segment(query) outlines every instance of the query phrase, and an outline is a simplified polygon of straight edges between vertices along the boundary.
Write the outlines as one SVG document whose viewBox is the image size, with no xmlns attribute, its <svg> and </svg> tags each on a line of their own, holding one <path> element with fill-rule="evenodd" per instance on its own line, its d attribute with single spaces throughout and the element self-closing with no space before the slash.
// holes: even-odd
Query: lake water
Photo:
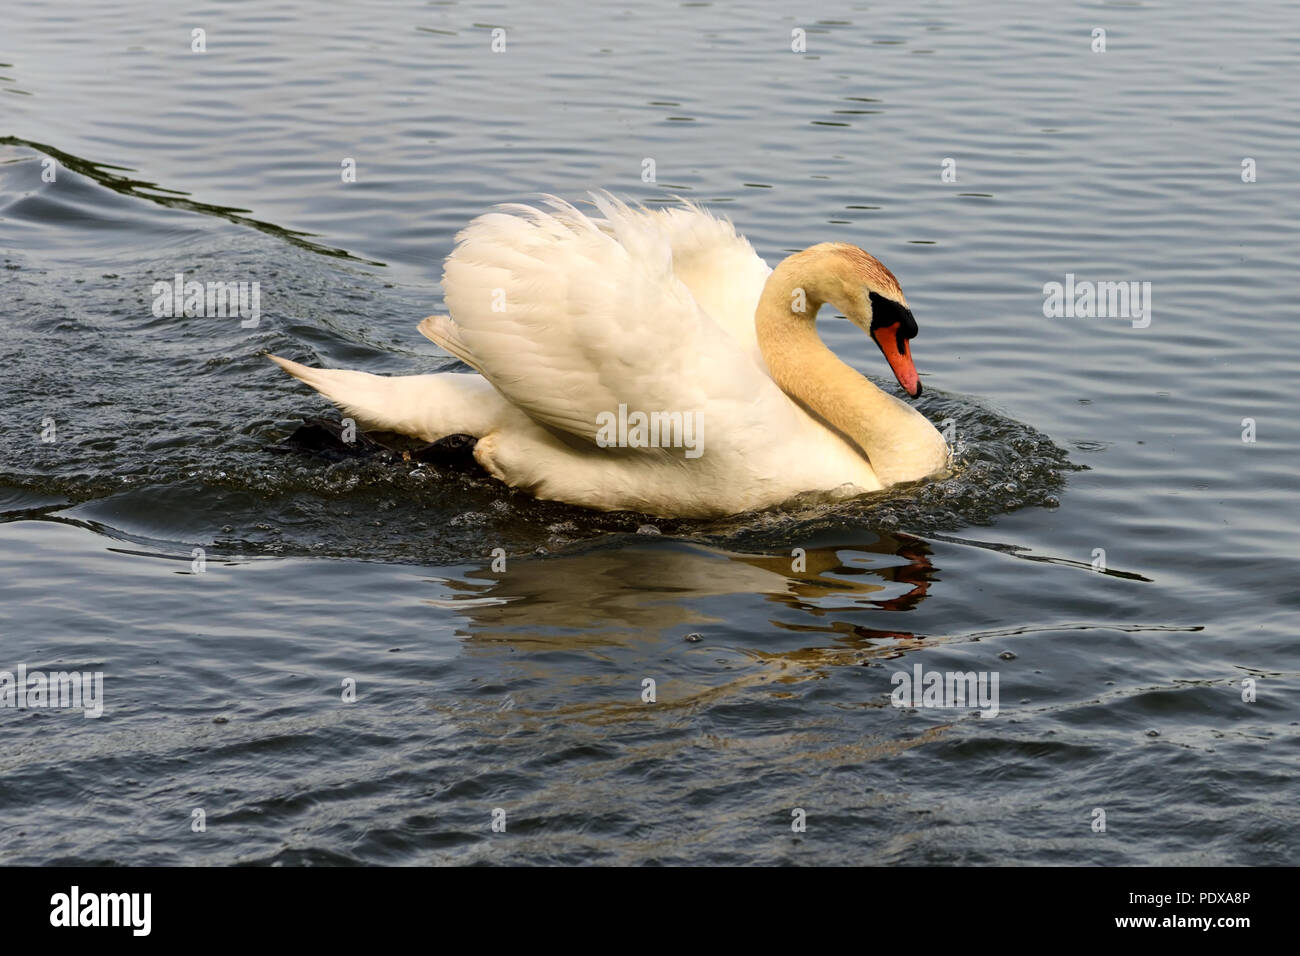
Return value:
<svg viewBox="0 0 1300 956">
<path fill-rule="evenodd" d="M 52 708 L 0 709 L 0 862 L 117 864 L 338 863 L 1276 864 L 1296 861 L 1300 693 L 1296 416 L 1300 12 L 1288 3 L 835 3 L 812 15 L 786 4 L 269 3 L 176 5 L 111 2 L 7 5 L 0 43 L 0 409 L 0 670 L 103 672 L 103 716 Z M 453 462 L 330 460 L 272 447 L 329 405 L 260 357 L 267 350 L 313 364 L 404 375 L 455 367 L 414 325 L 441 307 L 440 268 L 459 227 L 494 204 L 597 188 L 653 204 L 686 196 L 730 217 L 769 262 L 821 240 L 853 241 L 898 275 L 922 330 L 914 346 L 927 391 L 917 406 L 957 442 L 952 477 L 835 506 L 808 502 L 721 522 L 666 521 L 537 503 Z M 153 316 L 151 287 L 179 273 L 201 281 L 258 281 L 261 320 Z M 915 670 L 997 676 L 999 711 L 892 706 L 893 676 Z M 1150 282 L 1146 317 L 1045 316 L 1045 284 Z M 871 341 L 827 312 L 819 328 L 843 358 L 884 384 L 890 375 Z"/>
</svg>

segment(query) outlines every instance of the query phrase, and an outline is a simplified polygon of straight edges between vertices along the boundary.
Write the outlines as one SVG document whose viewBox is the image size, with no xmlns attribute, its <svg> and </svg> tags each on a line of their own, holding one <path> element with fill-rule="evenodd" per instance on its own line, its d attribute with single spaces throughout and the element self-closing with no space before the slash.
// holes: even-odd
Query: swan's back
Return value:
<svg viewBox="0 0 1300 956">
<path fill-rule="evenodd" d="M 446 262 L 443 284 L 450 317 L 426 322 L 423 332 L 488 378 L 511 403 L 542 424 L 593 442 L 597 434 L 597 416 L 621 406 L 644 411 L 708 411 L 734 420 L 753 417 L 757 400 L 780 405 L 776 387 L 762 370 L 753 331 L 753 310 L 768 270 L 731 225 L 692 207 L 653 212 L 628 206 L 607 195 L 592 196 L 602 218 L 589 217 L 565 201 L 549 198 L 545 209 L 513 204 L 477 218 L 458 235 L 456 248 Z"/>
<path fill-rule="evenodd" d="M 622 217 L 641 217 L 640 228 L 655 230 L 670 249 L 674 277 L 686 286 L 701 307 L 762 364 L 755 331 L 755 311 L 770 269 L 730 221 L 716 218 L 694 204 L 684 203 L 680 206 L 654 210 L 624 208 L 620 212 Z M 602 220 L 608 230 L 610 220 Z"/>
</svg>

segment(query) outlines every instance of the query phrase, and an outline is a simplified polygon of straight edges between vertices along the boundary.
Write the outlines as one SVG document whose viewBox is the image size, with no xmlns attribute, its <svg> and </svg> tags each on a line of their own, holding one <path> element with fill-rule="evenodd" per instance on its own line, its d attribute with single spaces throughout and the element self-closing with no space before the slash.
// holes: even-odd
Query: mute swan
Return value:
<svg viewBox="0 0 1300 956">
<path fill-rule="evenodd" d="M 894 275 L 871 255 L 848 243 L 822 243 L 790 256 L 772 271 L 733 226 L 692 205 L 655 211 L 631 207 L 607 194 L 592 194 L 602 218 L 589 217 L 568 203 L 548 196 L 545 209 L 510 204 L 469 223 L 446 262 L 443 284 L 449 316 L 428 316 L 418 331 L 479 372 L 386 377 L 354 371 L 315 369 L 272 355 L 268 357 L 332 401 L 364 428 L 388 430 L 432 441 L 455 433 L 475 436 L 474 458 L 493 476 L 534 496 L 601 510 L 631 510 L 660 516 L 709 517 L 777 505 L 804 491 L 851 495 L 933 475 L 944 468 L 949 457 L 943 437 L 920 412 L 878 388 L 831 353 L 815 332 L 815 316 L 829 302 L 876 341 L 903 389 L 914 398 L 922 392 L 907 342 L 918 330 Z"/>
</svg>

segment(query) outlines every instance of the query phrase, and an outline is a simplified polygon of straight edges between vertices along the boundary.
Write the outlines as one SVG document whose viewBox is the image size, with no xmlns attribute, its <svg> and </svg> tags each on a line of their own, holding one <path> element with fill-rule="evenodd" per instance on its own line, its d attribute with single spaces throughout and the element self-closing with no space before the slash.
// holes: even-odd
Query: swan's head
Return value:
<svg viewBox="0 0 1300 956">
<path fill-rule="evenodd" d="M 893 274 L 873 256 L 854 246 L 849 246 L 851 259 L 861 259 L 858 269 L 865 306 L 844 313 L 847 317 L 870 335 L 882 352 L 901 387 L 912 398 L 920 397 L 922 386 L 911 356 L 909 341 L 919 333 L 917 323 Z"/>
<path fill-rule="evenodd" d="M 790 257 L 786 262 L 791 264 L 794 281 L 806 289 L 810 301 L 809 314 L 815 317 L 817 309 L 823 302 L 828 302 L 840 310 L 852 322 L 872 337 L 888 362 L 900 385 L 909 396 L 916 398 L 922 393 L 922 386 L 912 359 L 909 342 L 918 332 L 917 324 L 894 275 L 872 255 L 853 245 L 845 243 L 822 243 Z"/>
<path fill-rule="evenodd" d="M 899 294 L 897 299 L 871 289 L 868 295 L 870 307 L 864 318 L 849 316 L 851 320 L 868 332 L 881 350 L 902 388 L 914 399 L 922 394 L 922 386 L 911 356 L 909 342 L 918 332 L 917 324 L 910 310 Z"/>
</svg>

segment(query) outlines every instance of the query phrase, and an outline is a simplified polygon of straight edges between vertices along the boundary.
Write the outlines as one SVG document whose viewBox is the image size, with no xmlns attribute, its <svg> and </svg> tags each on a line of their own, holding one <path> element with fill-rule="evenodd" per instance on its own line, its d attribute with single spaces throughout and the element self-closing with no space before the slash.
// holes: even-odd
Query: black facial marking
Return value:
<svg viewBox="0 0 1300 956">
<path fill-rule="evenodd" d="M 905 353 L 905 341 L 917 335 L 918 329 L 915 319 L 908 308 L 891 299 L 886 298 L 873 291 L 868 294 L 872 305 L 872 331 L 898 324 L 898 350 Z"/>
</svg>

